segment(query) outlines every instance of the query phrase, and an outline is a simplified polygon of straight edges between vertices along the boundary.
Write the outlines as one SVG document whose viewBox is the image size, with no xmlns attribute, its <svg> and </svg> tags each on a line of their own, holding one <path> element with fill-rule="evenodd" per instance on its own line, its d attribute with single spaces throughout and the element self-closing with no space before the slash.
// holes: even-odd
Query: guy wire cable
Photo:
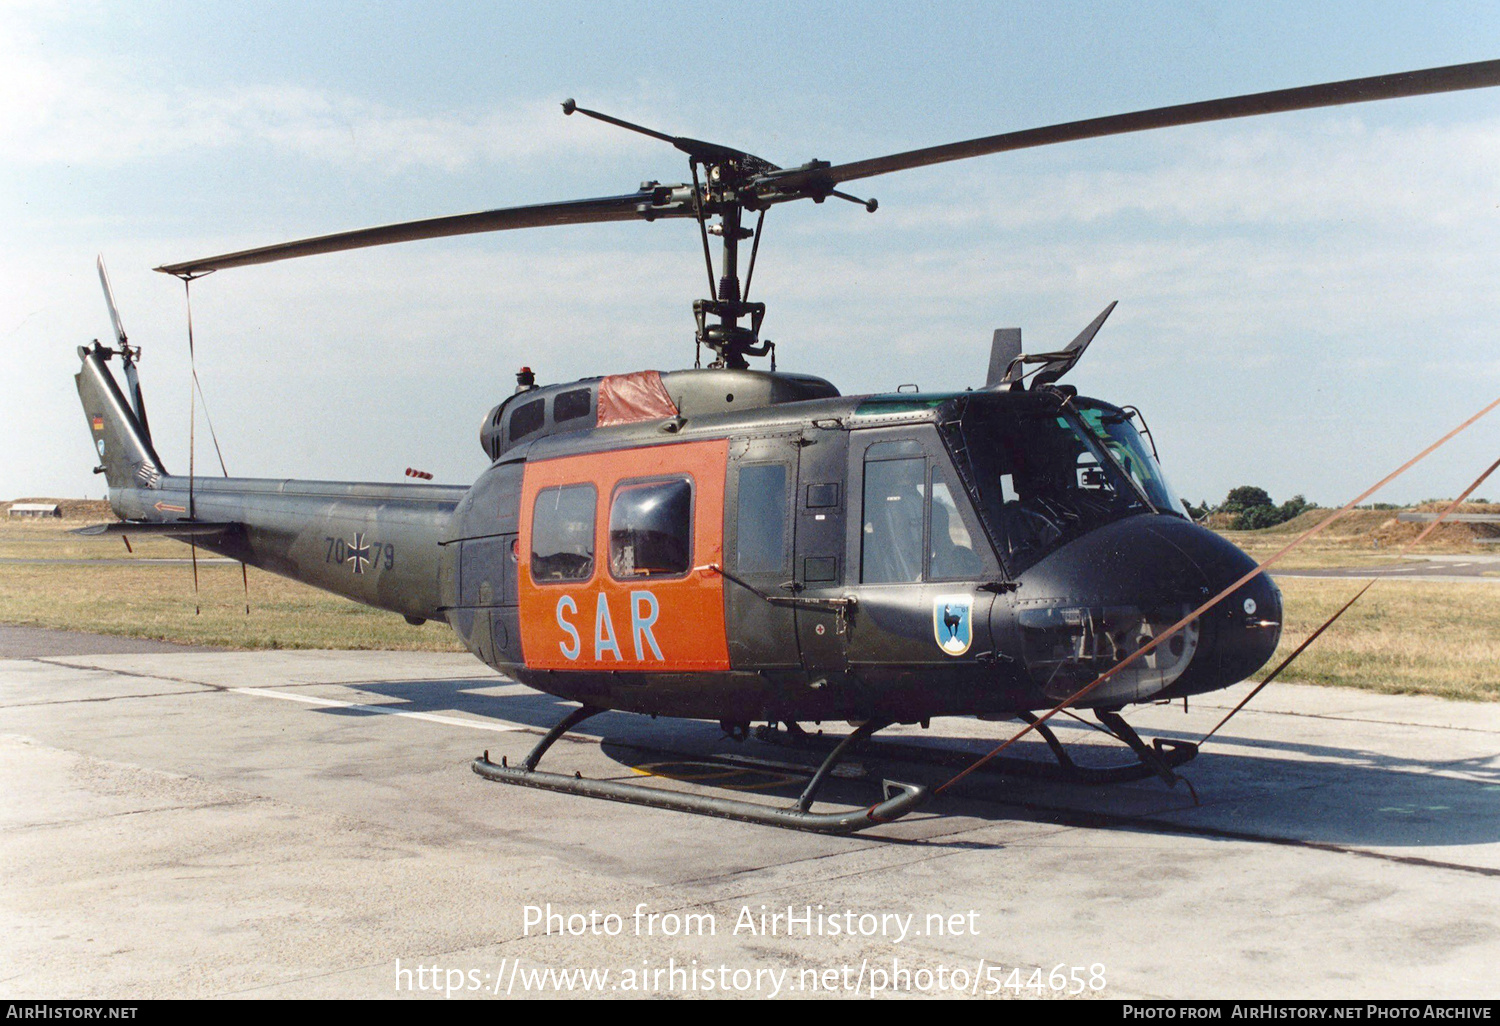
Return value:
<svg viewBox="0 0 1500 1026">
<path fill-rule="evenodd" d="M 201 402 L 222 475 L 227 479 L 229 475 L 196 367 L 195 345 L 192 315 L 190 285 L 193 280 L 214 272 L 210 270 L 199 273 L 181 273 L 177 275 L 184 282 L 191 381 L 190 390 L 190 434 L 189 519 L 196 519 L 195 494 L 195 423 L 196 405 Z M 195 615 L 200 615 L 198 566 L 196 552 L 196 542 L 189 540 L 194 575 Z M 248 587 L 248 572 L 246 564 L 241 559 L 242 583 L 245 599 L 245 614 L 249 616 Z"/>
</svg>

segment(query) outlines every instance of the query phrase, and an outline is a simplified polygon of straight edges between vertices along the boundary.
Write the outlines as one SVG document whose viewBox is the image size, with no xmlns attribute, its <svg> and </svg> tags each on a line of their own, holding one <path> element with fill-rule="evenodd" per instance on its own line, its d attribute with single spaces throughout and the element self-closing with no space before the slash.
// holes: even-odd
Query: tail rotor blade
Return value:
<svg viewBox="0 0 1500 1026">
<path fill-rule="evenodd" d="M 101 253 L 97 259 L 97 268 L 116 338 L 120 347 L 129 400 L 142 429 L 149 440 L 150 435 L 143 395 L 137 369 L 139 349 L 131 347 L 113 296 L 112 289 Z"/>
<path fill-rule="evenodd" d="M 101 253 L 97 259 L 97 268 L 117 342 L 124 347 L 127 343 L 127 336 L 114 299 L 111 286 Z"/>
</svg>

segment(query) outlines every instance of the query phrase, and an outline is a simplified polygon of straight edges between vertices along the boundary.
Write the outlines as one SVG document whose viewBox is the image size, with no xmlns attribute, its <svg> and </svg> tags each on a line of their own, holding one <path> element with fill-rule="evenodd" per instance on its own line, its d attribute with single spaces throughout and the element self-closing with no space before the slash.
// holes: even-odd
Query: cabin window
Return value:
<svg viewBox="0 0 1500 1026">
<path fill-rule="evenodd" d="M 835 482 L 808 484 L 806 491 L 806 504 L 809 509 L 829 509 L 836 508 L 839 503 L 839 484 Z"/>
<path fill-rule="evenodd" d="M 584 388 L 561 393 L 553 400 L 553 421 L 559 423 L 587 416 L 591 407 L 590 389 Z"/>
<path fill-rule="evenodd" d="M 587 580 L 593 575 L 595 525 L 597 492 L 591 483 L 541 489 L 533 506 L 531 533 L 531 578 L 538 583 Z"/>
<path fill-rule="evenodd" d="M 743 464 L 738 473 L 737 507 L 737 565 L 740 572 L 746 574 L 779 573 L 786 569 L 787 543 L 788 469 L 785 464 Z"/>
<path fill-rule="evenodd" d="M 510 417 L 509 432 L 509 439 L 513 442 L 537 430 L 543 425 L 545 417 L 545 399 L 536 399 L 517 407 Z"/>
<path fill-rule="evenodd" d="M 687 574 L 690 565 L 692 533 L 692 484 L 687 478 L 623 484 L 616 492 L 612 503 L 609 522 L 610 572 L 617 579 Z"/>
<path fill-rule="evenodd" d="M 924 453 L 921 443 L 914 439 L 881 440 L 871 443 L 866 450 L 866 461 L 897 459 L 901 457 L 922 457 Z"/>
<path fill-rule="evenodd" d="M 921 457 L 866 462 L 864 470 L 864 512 L 862 536 L 861 578 L 864 583 L 903 583 L 921 581 L 923 567 L 926 460 Z"/>
</svg>

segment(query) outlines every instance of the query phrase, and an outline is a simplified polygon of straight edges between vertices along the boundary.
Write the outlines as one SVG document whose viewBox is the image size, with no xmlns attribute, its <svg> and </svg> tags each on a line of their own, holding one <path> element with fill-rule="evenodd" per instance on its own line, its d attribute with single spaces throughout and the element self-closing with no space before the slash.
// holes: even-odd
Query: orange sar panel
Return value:
<svg viewBox="0 0 1500 1026">
<path fill-rule="evenodd" d="M 524 663 L 528 668 L 589 671 L 672 672 L 729 669 L 721 575 L 700 568 L 723 563 L 722 527 L 728 440 L 710 440 L 573 456 L 526 463 L 523 480 L 520 534 L 518 592 Z M 609 529 L 611 506 L 620 486 L 641 480 L 685 479 L 692 483 L 692 533 L 687 572 L 683 575 L 615 577 L 611 570 Z M 538 494 L 544 489 L 570 485 L 592 485 L 596 491 L 592 565 L 585 579 L 536 581 L 532 577 L 533 519 Z"/>
</svg>

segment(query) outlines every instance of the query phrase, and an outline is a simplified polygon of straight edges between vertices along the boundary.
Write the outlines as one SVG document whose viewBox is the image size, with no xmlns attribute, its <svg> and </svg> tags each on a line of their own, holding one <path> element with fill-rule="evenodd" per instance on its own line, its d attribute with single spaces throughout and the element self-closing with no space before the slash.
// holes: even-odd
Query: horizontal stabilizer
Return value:
<svg viewBox="0 0 1500 1026">
<path fill-rule="evenodd" d="M 119 522 L 91 525 L 73 530 L 69 533 L 84 536 L 149 535 L 183 538 L 225 535 L 242 531 L 246 525 L 236 522 L 181 521 L 169 522 Z"/>
</svg>

